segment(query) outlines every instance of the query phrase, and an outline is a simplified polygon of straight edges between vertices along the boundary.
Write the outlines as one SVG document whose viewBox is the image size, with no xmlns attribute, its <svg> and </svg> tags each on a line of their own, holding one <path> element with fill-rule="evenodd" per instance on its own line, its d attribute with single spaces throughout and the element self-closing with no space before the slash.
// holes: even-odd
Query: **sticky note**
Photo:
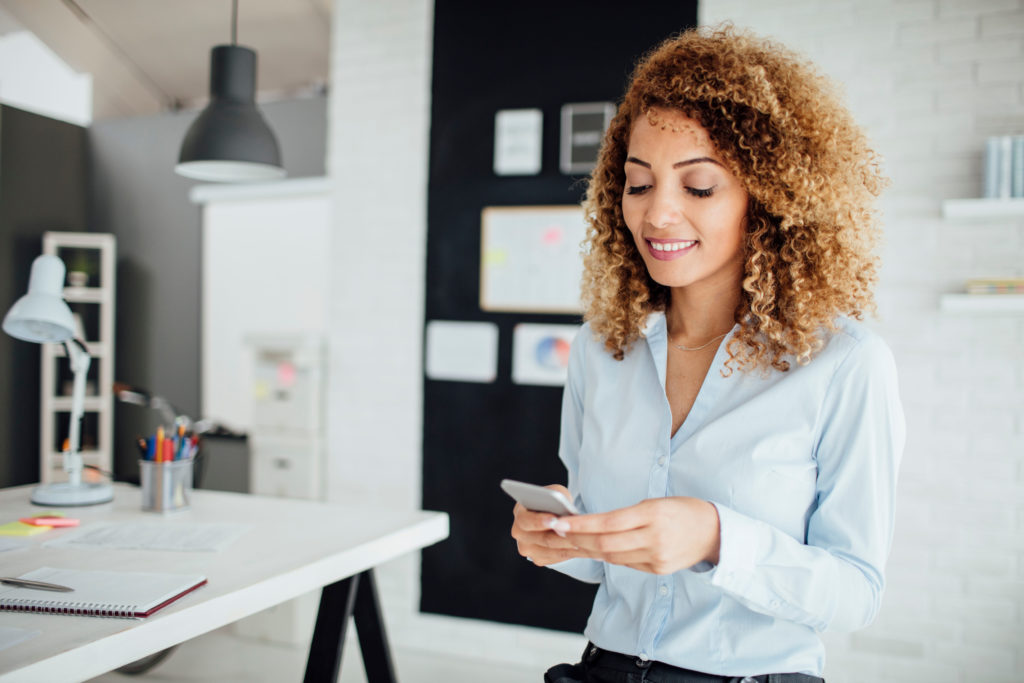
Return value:
<svg viewBox="0 0 1024 683">
<path fill-rule="evenodd" d="M 0 535 L 9 536 L 30 536 L 50 530 L 53 527 L 45 526 L 38 526 L 26 524 L 19 521 L 15 521 L 6 524 L 0 525 Z"/>
</svg>

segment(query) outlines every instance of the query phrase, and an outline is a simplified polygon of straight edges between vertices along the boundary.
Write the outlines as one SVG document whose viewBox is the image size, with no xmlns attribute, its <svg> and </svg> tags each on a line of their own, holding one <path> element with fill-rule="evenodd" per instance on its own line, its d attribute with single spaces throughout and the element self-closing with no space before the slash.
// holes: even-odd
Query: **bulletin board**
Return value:
<svg viewBox="0 0 1024 683">
<path fill-rule="evenodd" d="M 500 311 L 569 314 L 580 314 L 579 286 L 582 275 L 581 245 L 586 233 L 583 210 L 577 206 L 533 206 L 487 207 L 482 212 L 480 308 L 485 311 Z"/>
<path fill-rule="evenodd" d="M 510 534 L 513 502 L 498 487 L 504 477 L 545 484 L 565 482 L 566 472 L 557 455 L 563 386 L 557 371 L 565 359 L 569 339 L 582 322 L 578 294 L 585 176 L 564 174 L 560 167 L 561 107 L 573 103 L 618 102 L 637 59 L 663 39 L 696 23 L 696 1 L 660 4 L 657 12 L 624 12 L 621 2 L 578 0 L 486 4 L 464 0 L 436 0 L 434 11 L 425 314 L 422 507 L 446 512 L 450 518 L 450 538 L 422 552 L 420 609 L 424 612 L 576 632 L 584 629 L 596 588 L 520 558 Z M 496 114 L 502 111 L 532 109 L 541 110 L 541 164 L 494 168 Z M 494 248 L 502 244 L 522 286 L 523 273 L 536 266 L 547 283 L 562 276 L 561 292 L 546 295 L 558 303 L 548 307 L 540 296 L 499 280 Z M 461 328 L 489 347 L 464 349 L 450 333 Z M 506 243 L 514 224 L 532 234 L 525 247 Z M 563 226 L 563 233 L 547 231 L 556 212 Z M 555 255 L 544 251 L 557 244 L 566 250 Z"/>
</svg>

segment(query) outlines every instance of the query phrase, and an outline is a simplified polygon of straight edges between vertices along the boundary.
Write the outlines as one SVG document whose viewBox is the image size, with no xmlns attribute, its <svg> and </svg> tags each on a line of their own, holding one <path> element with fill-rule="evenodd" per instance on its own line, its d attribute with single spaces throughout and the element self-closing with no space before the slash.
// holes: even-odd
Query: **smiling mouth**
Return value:
<svg viewBox="0 0 1024 683">
<path fill-rule="evenodd" d="M 687 249 L 692 246 L 696 245 L 698 240 L 680 241 L 664 242 L 649 240 L 647 241 L 653 250 L 661 252 L 673 252 Z"/>
</svg>

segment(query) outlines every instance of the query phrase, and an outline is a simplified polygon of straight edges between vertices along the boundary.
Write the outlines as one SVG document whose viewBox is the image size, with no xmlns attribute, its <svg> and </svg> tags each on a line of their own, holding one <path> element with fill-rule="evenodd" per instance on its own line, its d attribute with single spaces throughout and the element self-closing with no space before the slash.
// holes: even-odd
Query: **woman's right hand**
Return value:
<svg viewBox="0 0 1024 683">
<path fill-rule="evenodd" d="M 520 503 L 516 503 L 514 509 L 514 522 L 510 533 L 517 542 L 518 553 L 540 567 L 579 557 L 585 557 L 584 553 L 566 539 L 556 533 L 552 528 L 559 517 L 549 513 L 531 512 Z M 572 496 L 566 487 L 559 485 L 552 485 L 545 487 L 560 492 L 571 500 Z"/>
</svg>

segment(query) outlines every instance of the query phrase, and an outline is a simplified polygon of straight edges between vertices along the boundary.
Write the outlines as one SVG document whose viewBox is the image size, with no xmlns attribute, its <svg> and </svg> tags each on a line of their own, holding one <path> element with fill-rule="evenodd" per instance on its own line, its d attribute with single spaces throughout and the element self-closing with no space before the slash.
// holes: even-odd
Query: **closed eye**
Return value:
<svg viewBox="0 0 1024 683">
<path fill-rule="evenodd" d="M 685 187 L 686 191 L 693 196 L 703 198 L 710 197 L 713 193 L 717 186 L 712 186 L 707 188 L 701 188 Z M 633 186 L 627 186 L 625 192 L 629 195 L 637 195 L 642 194 L 651 188 L 651 185 L 637 185 Z"/>
<path fill-rule="evenodd" d="M 706 188 L 697 188 L 687 187 L 686 190 L 689 193 L 694 196 L 703 198 L 711 196 L 713 192 L 717 186 L 713 186 Z"/>
</svg>

